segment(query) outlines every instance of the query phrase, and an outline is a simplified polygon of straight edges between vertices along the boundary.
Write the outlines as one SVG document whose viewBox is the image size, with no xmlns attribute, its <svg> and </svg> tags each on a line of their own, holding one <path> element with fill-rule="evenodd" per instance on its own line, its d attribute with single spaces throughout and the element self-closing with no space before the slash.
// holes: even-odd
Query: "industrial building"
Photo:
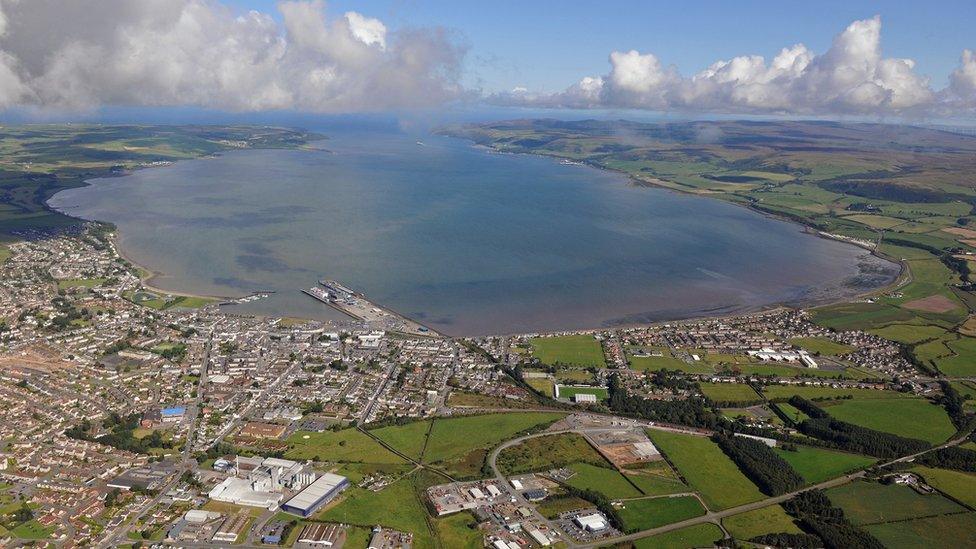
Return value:
<svg viewBox="0 0 976 549">
<path fill-rule="evenodd" d="M 326 523 L 310 523 L 304 527 L 297 539 L 296 543 L 316 547 L 331 547 L 336 545 L 342 541 L 345 535 L 345 529 L 338 524 Z"/>
<path fill-rule="evenodd" d="M 596 532 L 604 530 L 608 527 L 606 519 L 601 513 L 590 513 L 592 514 L 578 516 L 573 519 L 577 526 L 588 532 Z"/>
<path fill-rule="evenodd" d="M 238 457 L 235 461 L 235 475 L 226 479 L 212 489 L 208 495 L 213 500 L 254 507 L 273 508 L 282 500 L 284 489 L 299 490 L 308 485 L 315 479 L 314 473 L 303 464 L 290 460 L 274 458 L 259 459 Z"/>
<path fill-rule="evenodd" d="M 331 473 L 325 473 L 289 500 L 282 506 L 282 510 L 304 517 L 311 515 L 320 507 L 334 498 L 349 486 L 348 478 Z"/>
</svg>

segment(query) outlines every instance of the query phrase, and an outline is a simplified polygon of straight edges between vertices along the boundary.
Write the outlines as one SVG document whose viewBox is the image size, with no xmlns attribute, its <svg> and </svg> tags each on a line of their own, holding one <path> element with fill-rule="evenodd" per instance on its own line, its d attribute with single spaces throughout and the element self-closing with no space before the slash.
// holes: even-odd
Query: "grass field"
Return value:
<svg viewBox="0 0 976 549">
<path fill-rule="evenodd" d="M 504 474 L 508 475 L 547 470 L 568 465 L 574 463 L 587 463 L 603 466 L 610 465 L 581 435 L 574 433 L 555 434 L 527 440 L 518 445 L 507 448 L 499 454 L 497 463 L 499 468 Z"/>
<path fill-rule="evenodd" d="M 287 440 L 289 448 L 285 456 L 292 459 L 312 459 L 324 461 L 350 462 L 389 463 L 406 463 L 403 459 L 385 448 L 364 434 L 354 429 L 348 429 L 336 432 L 327 431 L 320 433 L 299 431 L 290 436 Z"/>
<path fill-rule="evenodd" d="M 813 386 L 767 385 L 761 389 L 768 400 L 787 400 L 796 394 L 808 400 L 825 398 L 832 399 L 850 397 L 857 399 L 886 399 L 911 397 L 911 395 L 894 391 L 886 391 L 870 389 L 824 387 Z"/>
<path fill-rule="evenodd" d="M 746 403 L 756 401 L 761 401 L 762 397 L 749 385 L 744 383 L 703 383 L 699 384 L 704 395 L 715 402 L 724 403 Z"/>
<path fill-rule="evenodd" d="M 976 513 L 971 513 L 958 514 L 867 526 L 863 528 L 875 537 L 890 549 L 913 549 L 921 547 L 976 547 Z"/>
<path fill-rule="evenodd" d="M 604 493 L 609 499 L 635 498 L 644 495 L 620 473 L 613 468 L 595 466 L 587 463 L 576 463 L 569 466 L 577 473 L 567 481 L 568 485 L 581 489 L 589 489 Z"/>
<path fill-rule="evenodd" d="M 645 530 L 703 515 L 705 510 L 696 498 L 691 496 L 670 497 L 630 500 L 626 501 L 623 508 L 617 509 L 627 531 L 636 531 Z"/>
<path fill-rule="evenodd" d="M 551 497 L 541 502 L 537 506 L 537 510 L 544 516 L 551 519 L 556 517 L 563 513 L 592 507 L 592 503 L 586 500 L 580 498 L 569 496 Z"/>
<path fill-rule="evenodd" d="M 976 338 L 962 336 L 957 340 L 945 342 L 952 354 L 935 360 L 935 364 L 942 372 L 948 376 L 962 377 L 976 375 Z"/>
<path fill-rule="evenodd" d="M 575 367 L 592 367 L 605 368 L 606 364 L 601 344 L 590 335 L 574 335 L 572 336 L 544 337 L 531 339 L 532 351 L 534 356 L 538 358 L 542 363 L 550 365 L 563 365 Z"/>
<path fill-rule="evenodd" d="M 956 431 L 943 408 L 924 399 L 906 398 L 900 399 L 856 400 L 843 401 L 823 407 L 827 412 L 837 419 L 873 429 L 911 438 L 915 438 L 935 443 L 944 441 Z"/>
<path fill-rule="evenodd" d="M 635 549 L 687 549 L 693 547 L 713 547 L 715 542 L 721 540 L 724 536 L 719 527 L 710 523 L 705 523 L 687 527 L 670 532 L 636 540 L 634 544 Z"/>
<path fill-rule="evenodd" d="M 40 540 L 48 538 L 55 529 L 52 527 L 46 527 L 34 520 L 30 520 L 13 527 L 10 531 L 15 537 L 30 540 Z"/>
<path fill-rule="evenodd" d="M 804 479 L 809 484 L 816 484 L 842 475 L 850 471 L 866 467 L 875 462 L 875 458 L 805 446 L 798 446 L 796 451 L 788 451 L 778 448 L 773 450 L 792 466 Z"/>
<path fill-rule="evenodd" d="M 624 475 L 646 495 L 663 495 L 690 491 L 687 485 L 682 482 L 674 470 L 664 461 L 658 461 L 643 464 L 637 469 L 624 470 Z"/>
<path fill-rule="evenodd" d="M 399 452 L 416 460 L 420 460 L 431 424 L 430 420 L 407 423 L 403 425 L 384 427 L 372 430 L 371 433 Z"/>
<path fill-rule="evenodd" d="M 928 325 L 892 324 L 884 327 L 871 330 L 870 332 L 881 337 L 897 342 L 908 344 L 916 343 L 927 340 L 940 337 L 946 333 L 945 329 L 939 326 Z"/>
<path fill-rule="evenodd" d="M 722 519 L 722 523 L 734 538 L 741 541 L 745 541 L 764 534 L 775 533 L 800 533 L 801 531 L 794 523 L 792 518 L 779 505 L 775 505 L 743 513 Z"/>
<path fill-rule="evenodd" d="M 443 518 L 433 519 L 434 526 L 439 541 L 444 548 L 480 549 L 484 547 L 484 534 L 476 528 L 477 522 L 472 514 L 466 512 L 462 512 Z M 354 545 L 347 545 L 347 547 L 357 547 Z"/>
<path fill-rule="evenodd" d="M 976 474 L 943 469 L 936 469 L 922 466 L 918 466 L 912 470 L 921 475 L 929 485 L 971 507 L 976 507 Z"/>
<path fill-rule="evenodd" d="M 905 485 L 885 485 L 875 482 L 860 481 L 828 490 L 827 495 L 834 504 L 842 508 L 849 519 L 856 524 L 870 524 L 965 511 L 965 508 L 938 494 L 922 495 Z"/>
<path fill-rule="evenodd" d="M 418 494 L 414 483 L 416 477 L 412 476 L 397 481 L 379 492 L 374 492 L 356 487 L 349 488 L 338 504 L 328 507 L 316 515 L 315 519 L 367 527 L 381 525 L 410 532 L 415 535 L 415 547 L 429 547 L 433 545 L 432 535 L 427 523 L 427 513 L 424 506 L 418 498 Z"/>
<path fill-rule="evenodd" d="M 855 350 L 851 346 L 835 342 L 829 339 L 821 337 L 808 337 L 806 338 L 795 338 L 790 340 L 791 344 L 812 353 L 828 356 L 835 356 L 849 353 Z"/>
<path fill-rule="evenodd" d="M 563 413 L 502 413 L 444 419 L 438 418 L 434 422 L 423 458 L 425 462 L 434 463 L 462 456 L 475 449 L 493 447 L 503 441 L 515 437 L 518 433 L 549 424 L 563 417 Z"/>
<path fill-rule="evenodd" d="M 693 488 L 701 493 L 710 509 L 717 510 L 756 501 L 764 497 L 755 485 L 739 471 L 738 467 L 709 438 L 674 433 L 650 429 L 647 434 Z"/>
</svg>

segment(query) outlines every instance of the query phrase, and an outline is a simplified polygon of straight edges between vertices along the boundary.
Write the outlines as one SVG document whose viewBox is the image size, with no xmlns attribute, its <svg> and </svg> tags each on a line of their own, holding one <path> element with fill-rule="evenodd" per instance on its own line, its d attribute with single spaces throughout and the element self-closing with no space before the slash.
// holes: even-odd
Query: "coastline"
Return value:
<svg viewBox="0 0 976 549">
<path fill-rule="evenodd" d="M 598 170 L 615 173 L 625 176 L 632 184 L 639 187 L 654 188 L 694 197 L 720 200 L 725 203 L 744 208 L 768 218 L 798 226 L 805 233 L 820 238 L 833 241 L 863 249 L 873 256 L 898 266 L 899 272 L 890 282 L 879 287 L 845 296 L 827 297 L 820 299 L 802 299 L 792 302 L 778 302 L 756 307 L 745 307 L 723 314 L 691 314 L 685 317 L 634 323 L 624 323 L 595 328 L 584 328 L 576 330 L 552 330 L 535 332 L 541 334 L 556 334 L 571 331 L 585 333 L 593 333 L 610 329 L 621 329 L 664 324 L 671 322 L 680 322 L 696 319 L 718 319 L 750 314 L 761 314 L 783 309 L 791 310 L 824 307 L 852 302 L 877 296 L 898 289 L 911 281 L 911 273 L 907 262 L 887 255 L 879 250 L 877 246 L 869 248 L 846 239 L 832 237 L 816 227 L 790 217 L 781 215 L 756 207 L 752 204 L 717 198 L 714 193 L 696 193 L 671 186 L 654 183 L 654 179 L 642 179 L 624 171 L 600 165 L 587 160 L 572 160 L 579 165 Z M 446 134 L 438 134 L 468 141 L 473 148 L 493 154 L 504 154 L 538 156 L 562 162 L 568 158 L 544 152 L 523 152 L 501 151 L 491 146 L 478 143 L 468 138 Z M 516 333 L 489 334 L 493 336 L 510 336 Z"/>
<path fill-rule="evenodd" d="M 749 204 L 732 200 L 722 200 L 735 205 L 743 206 L 765 217 L 795 224 L 808 234 L 862 248 L 873 256 L 899 266 L 899 272 L 888 283 L 871 289 L 838 295 L 816 296 L 805 299 L 772 302 L 764 305 L 750 305 L 719 307 L 676 314 L 666 318 L 629 321 L 624 317 L 593 322 L 592 326 L 570 329 L 577 332 L 595 332 L 605 330 L 686 321 L 694 319 L 725 318 L 738 315 L 759 314 L 775 310 L 813 308 L 850 302 L 887 292 L 904 284 L 908 270 L 905 263 L 858 244 L 826 235 L 817 228 L 794 219 L 753 207 Z M 157 282 L 165 273 L 153 270 L 135 261 L 123 251 L 121 230 L 116 227 L 113 232 L 113 246 L 117 255 L 139 269 L 141 285 L 149 291 L 168 295 L 192 297 L 221 301 L 238 299 L 246 295 L 229 296 L 164 289 Z M 596 169 L 625 175 L 635 186 L 664 189 L 699 198 L 709 198 L 711 193 L 696 193 L 674 188 L 668 185 L 659 185 L 650 180 L 643 179 L 619 170 L 604 167 L 591 162 L 581 161 L 580 165 Z M 474 143 L 472 146 L 492 154 L 522 154 L 545 157 L 561 161 L 564 157 L 543 153 L 498 151 L 492 148 Z M 488 335 L 511 335 L 519 332 L 507 332 L 453 337 L 477 337 Z M 257 317 L 290 316 L 286 314 L 273 315 L 245 313 Z M 564 333 L 566 329 L 537 331 L 537 333 Z M 46 199 L 44 205 L 64 215 L 69 215 L 50 206 Z M 129 175 L 137 170 L 129 170 L 113 177 Z M 448 337 L 452 336 L 439 329 L 435 331 Z M 204 156 L 187 160 L 198 160 L 208 158 Z M 138 169 L 167 166 L 143 166 Z M 91 185 L 90 180 L 84 180 L 85 186 Z M 834 294 L 842 293 L 834 290 Z M 458 139 L 467 139 L 449 136 Z"/>
</svg>

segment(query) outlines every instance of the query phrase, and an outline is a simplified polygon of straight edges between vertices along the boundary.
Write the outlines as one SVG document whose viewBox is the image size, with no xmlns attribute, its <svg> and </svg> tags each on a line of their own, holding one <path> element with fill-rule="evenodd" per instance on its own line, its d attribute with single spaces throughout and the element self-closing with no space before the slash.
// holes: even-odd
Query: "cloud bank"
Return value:
<svg viewBox="0 0 976 549">
<path fill-rule="evenodd" d="M 635 51 L 611 52 L 609 74 L 599 77 L 586 77 L 564 91 L 553 94 L 536 94 L 522 88 L 492 96 L 491 102 L 504 104 L 583 108 L 612 107 L 646 109 L 746 113 L 920 115 L 976 110 L 976 52 L 963 51 L 960 67 L 950 75 L 950 86 L 940 91 L 933 90 L 927 78 L 916 73 L 914 60 L 883 57 L 881 47 L 881 18 L 877 17 L 853 22 L 835 38 L 827 51 L 818 56 L 801 43 L 782 49 L 769 63 L 763 56 L 749 55 L 718 61 L 690 77 L 682 76 L 674 66 L 665 66 L 655 54 Z"/>
<path fill-rule="evenodd" d="M 465 49 L 444 29 L 409 29 L 390 32 L 383 22 L 355 12 L 327 16 L 323 1 L 283 1 L 278 4 L 281 22 L 262 12 L 238 13 L 214 0 L 0 0 L 0 109 L 17 106 L 63 109 L 86 109 L 103 105 L 172 106 L 188 105 L 236 111 L 291 109 L 319 112 L 344 112 L 426 107 L 456 98 L 464 92 L 458 82 Z"/>
</svg>

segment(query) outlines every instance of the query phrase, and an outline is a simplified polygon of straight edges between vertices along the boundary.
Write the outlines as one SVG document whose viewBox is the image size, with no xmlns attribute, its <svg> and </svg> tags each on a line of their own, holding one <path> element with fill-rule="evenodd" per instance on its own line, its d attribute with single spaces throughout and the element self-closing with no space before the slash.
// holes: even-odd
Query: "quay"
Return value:
<svg viewBox="0 0 976 549">
<path fill-rule="evenodd" d="M 323 280 L 319 280 L 319 286 L 300 290 L 305 294 L 340 311 L 356 320 L 368 323 L 377 328 L 411 335 L 432 337 L 441 336 L 441 334 L 405 316 L 371 301 L 362 293 L 353 290 L 334 280 Z"/>
</svg>

